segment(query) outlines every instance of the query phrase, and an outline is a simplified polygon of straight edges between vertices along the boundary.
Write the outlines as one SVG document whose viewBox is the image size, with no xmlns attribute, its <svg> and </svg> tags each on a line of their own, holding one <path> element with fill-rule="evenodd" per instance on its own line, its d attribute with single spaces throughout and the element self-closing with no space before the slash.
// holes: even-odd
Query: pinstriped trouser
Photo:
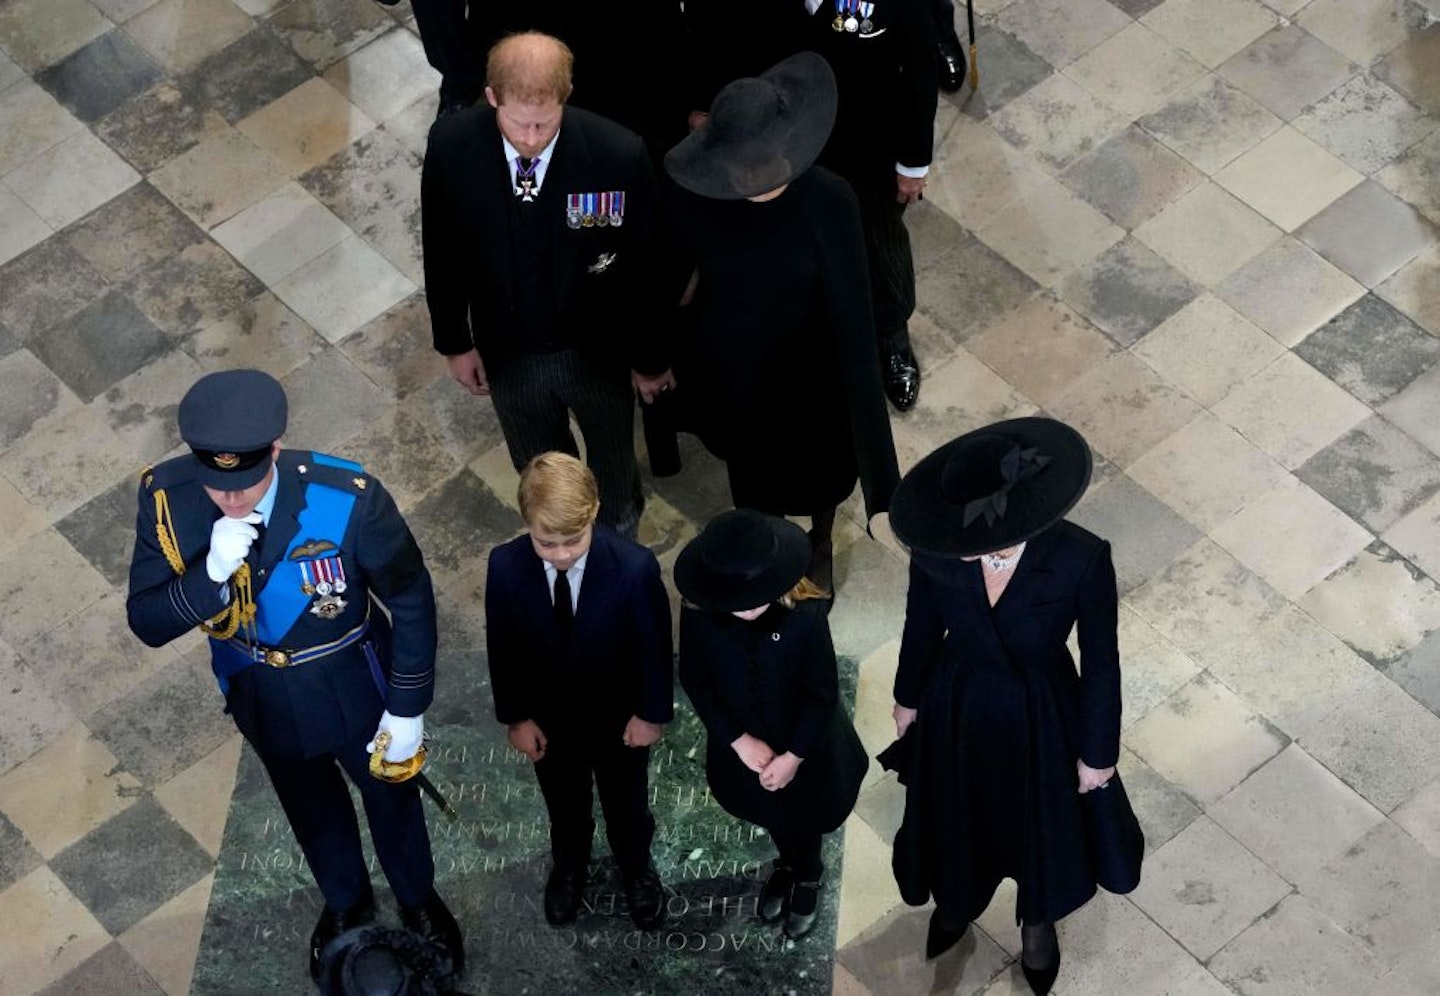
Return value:
<svg viewBox="0 0 1440 996">
<path fill-rule="evenodd" d="M 905 206 L 896 202 L 897 187 L 891 173 L 882 182 L 868 178 L 851 178 L 851 185 L 859 204 L 870 275 L 877 338 L 883 344 L 888 339 L 898 347 L 908 344 L 908 322 L 916 306 L 916 279 L 910 237 L 903 219 Z"/>
<path fill-rule="evenodd" d="M 507 360 L 488 372 L 494 406 L 515 468 L 520 470 L 537 454 L 559 450 L 579 457 L 579 449 L 570 428 L 569 413 L 573 411 L 585 441 L 587 461 L 596 477 L 600 500 L 599 521 L 632 539 L 644 504 L 636 460 L 633 430 L 635 399 L 625 372 L 603 371 L 576 349 L 550 353 L 521 355 Z"/>
</svg>

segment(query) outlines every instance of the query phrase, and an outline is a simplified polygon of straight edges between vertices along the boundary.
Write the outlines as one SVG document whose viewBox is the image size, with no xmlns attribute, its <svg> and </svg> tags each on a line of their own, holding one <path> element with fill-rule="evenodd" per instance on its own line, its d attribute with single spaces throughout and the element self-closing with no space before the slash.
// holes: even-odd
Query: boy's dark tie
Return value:
<svg viewBox="0 0 1440 996">
<path fill-rule="evenodd" d="M 562 637 L 568 640 L 572 632 L 574 619 L 571 591 L 568 580 L 566 571 L 557 569 L 554 587 L 554 608 L 557 626 Z"/>
</svg>

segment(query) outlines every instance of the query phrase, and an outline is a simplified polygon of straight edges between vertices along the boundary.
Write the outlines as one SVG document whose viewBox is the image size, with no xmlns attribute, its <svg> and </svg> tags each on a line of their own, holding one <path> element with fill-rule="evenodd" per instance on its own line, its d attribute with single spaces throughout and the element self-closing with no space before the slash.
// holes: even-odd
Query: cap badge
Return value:
<svg viewBox="0 0 1440 996">
<path fill-rule="evenodd" d="M 233 470 L 238 467 L 241 461 L 241 457 L 237 454 L 231 453 L 217 453 L 214 457 L 214 462 L 218 469 L 225 470 Z"/>
</svg>

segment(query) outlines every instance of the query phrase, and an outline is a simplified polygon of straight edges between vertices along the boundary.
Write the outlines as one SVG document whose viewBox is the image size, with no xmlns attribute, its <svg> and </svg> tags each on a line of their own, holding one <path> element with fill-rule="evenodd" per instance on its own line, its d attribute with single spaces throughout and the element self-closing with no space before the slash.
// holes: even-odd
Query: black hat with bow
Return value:
<svg viewBox="0 0 1440 996">
<path fill-rule="evenodd" d="M 765 606 L 787 594 L 803 577 L 811 555 L 810 539 L 800 527 L 786 520 L 748 509 L 736 509 L 717 516 L 679 553 L 674 566 L 674 582 L 683 598 L 702 609 L 720 612 L 742 611 Z"/>
<path fill-rule="evenodd" d="M 1084 439 L 1073 427 L 1049 418 L 1029 417 L 999 422 L 962 435 L 927 455 L 903 478 L 892 499 L 889 512 L 891 525 L 897 537 L 909 547 L 940 555 L 973 556 L 1005 549 L 1034 537 L 1058 521 L 1082 498 L 1092 474 L 1092 456 Z"/>
</svg>

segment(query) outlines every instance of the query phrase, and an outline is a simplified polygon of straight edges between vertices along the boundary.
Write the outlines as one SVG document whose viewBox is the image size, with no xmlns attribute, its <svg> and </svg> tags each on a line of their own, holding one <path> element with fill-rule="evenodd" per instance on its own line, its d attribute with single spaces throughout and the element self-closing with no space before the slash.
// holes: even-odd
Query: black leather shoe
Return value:
<svg viewBox="0 0 1440 996">
<path fill-rule="evenodd" d="M 778 921 L 788 910 L 792 890 L 795 880 L 793 870 L 777 862 L 761 890 L 758 906 L 759 915 L 763 922 L 770 923 Z"/>
<path fill-rule="evenodd" d="M 430 895 L 422 904 L 415 906 L 400 905 L 399 910 L 402 923 L 407 929 L 424 937 L 436 945 L 448 955 L 453 974 L 457 976 L 463 974 L 465 959 L 463 935 L 453 915 L 438 894 L 432 891 Z"/>
<path fill-rule="evenodd" d="M 785 917 L 784 934 L 791 939 L 798 939 L 808 934 L 813 928 L 817 919 L 819 910 L 819 896 L 823 881 L 818 880 L 810 882 L 796 881 L 791 889 L 789 907 Z"/>
<path fill-rule="evenodd" d="M 1052 965 L 1042 969 L 1034 969 L 1024 963 L 1022 958 L 1021 967 L 1024 975 L 1035 996 L 1046 996 L 1050 991 L 1057 977 L 1060 964 L 1060 958 L 1057 950 L 1056 960 Z"/>
<path fill-rule="evenodd" d="M 628 878 L 625 884 L 631 919 L 640 930 L 651 930 L 664 923 L 665 915 L 666 897 L 663 885 L 656 871 L 652 867 L 639 874 Z"/>
<path fill-rule="evenodd" d="M 312 979 L 318 983 L 321 967 L 321 955 L 327 945 L 338 936 L 348 930 L 367 925 L 373 922 L 376 916 L 373 895 L 367 893 L 365 897 L 344 911 L 334 911 L 327 906 L 322 912 L 312 934 L 310 942 L 309 968 Z"/>
<path fill-rule="evenodd" d="M 933 960 L 947 951 L 960 941 L 968 929 L 968 923 L 956 929 L 943 920 L 938 909 L 933 911 L 929 921 L 926 944 L 926 960 Z"/>
<path fill-rule="evenodd" d="M 940 89 L 948 93 L 956 93 L 961 89 L 968 68 L 964 54 L 955 46 L 947 42 L 940 42 L 938 46 L 939 78 Z"/>
<path fill-rule="evenodd" d="M 903 412 L 912 409 L 917 402 L 921 378 L 918 362 L 911 347 L 906 344 L 902 346 L 882 345 L 882 370 L 885 394 L 896 409 Z"/>
<path fill-rule="evenodd" d="M 554 926 L 564 926 L 574 921 L 581 905 L 586 877 L 586 872 L 583 866 L 577 871 L 557 865 L 551 871 L 544 890 L 544 912 L 547 922 Z"/>
</svg>

